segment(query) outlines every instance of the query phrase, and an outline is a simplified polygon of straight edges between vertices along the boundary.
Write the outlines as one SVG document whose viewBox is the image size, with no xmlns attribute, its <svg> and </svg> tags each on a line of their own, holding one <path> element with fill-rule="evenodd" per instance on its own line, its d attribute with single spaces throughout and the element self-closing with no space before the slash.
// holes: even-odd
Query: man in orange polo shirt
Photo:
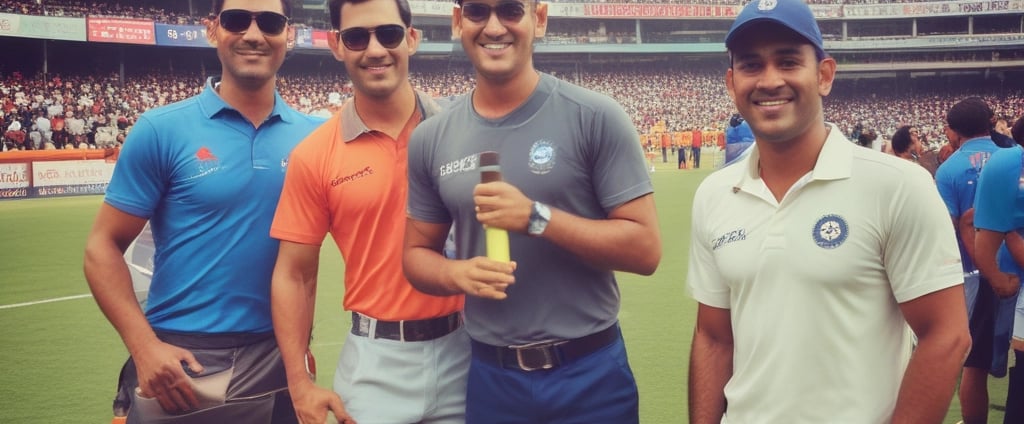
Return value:
<svg viewBox="0 0 1024 424">
<path fill-rule="evenodd" d="M 469 363 L 469 341 L 461 322 L 462 297 L 436 297 L 417 292 L 403 275 L 402 253 L 407 194 L 407 141 L 414 127 L 439 109 L 427 94 L 416 92 L 408 80 L 408 63 L 420 40 L 420 33 L 412 27 L 408 0 L 331 0 L 329 8 L 337 36 L 328 39 L 336 58 L 344 63 L 356 94 L 326 123 L 308 136 L 293 152 L 270 236 L 282 240 L 272 282 L 273 319 L 296 412 L 302 423 L 322 423 L 329 409 L 340 422 L 383 423 L 464 423 L 466 382 Z M 321 244 L 329 231 L 339 247 L 345 262 L 344 309 L 352 311 L 352 327 L 341 352 L 332 391 L 316 386 L 306 373 L 303 355 L 310 339 Z"/>
</svg>

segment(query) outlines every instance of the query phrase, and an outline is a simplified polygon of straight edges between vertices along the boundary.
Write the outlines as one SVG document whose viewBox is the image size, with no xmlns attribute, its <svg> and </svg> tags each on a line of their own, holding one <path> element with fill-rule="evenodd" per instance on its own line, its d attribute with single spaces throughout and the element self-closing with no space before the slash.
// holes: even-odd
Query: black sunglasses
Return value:
<svg viewBox="0 0 1024 424">
<path fill-rule="evenodd" d="M 491 18 L 492 10 L 497 15 L 500 21 L 508 23 L 517 23 L 525 16 L 526 12 L 524 3 L 516 1 L 499 2 L 493 9 L 491 5 L 483 3 L 465 3 L 461 5 L 462 16 L 471 21 L 477 23 L 485 22 Z"/>
<path fill-rule="evenodd" d="M 355 27 L 343 30 L 338 33 L 338 36 L 346 48 L 353 51 L 362 51 L 368 48 L 371 36 L 371 33 L 375 35 L 379 43 L 386 49 L 392 49 L 398 46 L 403 40 L 405 36 L 405 27 L 397 24 L 387 24 L 378 26 L 372 29 L 363 27 Z"/>
<path fill-rule="evenodd" d="M 254 12 L 240 9 L 231 9 L 229 10 L 223 10 L 218 17 L 221 27 L 228 31 L 236 33 L 242 33 L 248 30 L 253 20 L 255 20 L 260 31 L 267 35 L 277 35 L 283 32 L 290 18 L 278 13 L 267 11 Z"/>
</svg>

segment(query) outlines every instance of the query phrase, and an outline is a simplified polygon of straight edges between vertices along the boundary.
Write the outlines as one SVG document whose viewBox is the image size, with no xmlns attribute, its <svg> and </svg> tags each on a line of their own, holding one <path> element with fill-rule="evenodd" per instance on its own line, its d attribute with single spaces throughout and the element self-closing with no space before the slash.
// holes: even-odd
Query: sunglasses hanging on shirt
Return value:
<svg viewBox="0 0 1024 424">
<path fill-rule="evenodd" d="M 338 36 L 346 48 L 353 51 L 362 51 L 368 48 L 372 33 L 381 45 L 387 49 L 392 49 L 400 45 L 405 37 L 405 26 L 394 24 L 387 24 L 378 26 L 374 28 L 356 27 L 346 29 L 339 32 Z"/>
<path fill-rule="evenodd" d="M 524 3 L 516 1 L 508 1 L 499 3 L 493 7 L 491 5 L 483 3 L 462 3 L 461 8 L 463 17 L 473 22 L 478 23 L 486 22 L 492 16 L 492 11 L 498 16 L 499 20 L 505 23 L 517 23 L 525 16 L 526 12 Z"/>
<path fill-rule="evenodd" d="M 279 13 L 267 11 L 254 12 L 240 9 L 231 9 L 223 11 L 217 16 L 221 27 L 230 32 L 239 33 L 244 33 L 251 26 L 251 22 L 255 20 L 260 31 L 267 35 L 277 35 L 283 32 L 288 23 L 289 18 Z"/>
</svg>

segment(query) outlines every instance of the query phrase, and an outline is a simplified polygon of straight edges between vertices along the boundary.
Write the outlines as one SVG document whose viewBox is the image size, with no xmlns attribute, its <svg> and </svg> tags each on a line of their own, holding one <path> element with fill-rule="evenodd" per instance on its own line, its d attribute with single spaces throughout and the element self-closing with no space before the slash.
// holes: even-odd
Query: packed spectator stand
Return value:
<svg viewBox="0 0 1024 424">
<path fill-rule="evenodd" d="M 197 74 L 151 73 L 127 77 L 122 85 L 117 75 L 25 75 L 15 72 L 0 77 L 0 109 L 7 148 L 57 148 L 114 146 L 122 141 L 128 127 L 146 110 L 175 102 L 197 94 L 201 89 L 204 78 Z M 671 64 L 626 64 L 576 70 L 541 63 L 538 68 L 616 98 L 629 113 L 640 133 L 647 133 L 659 121 L 665 122 L 668 131 L 702 128 L 722 128 L 734 111 L 723 84 L 724 68 L 690 70 Z M 866 129 L 873 129 L 885 140 L 901 125 L 912 124 L 919 128 L 929 147 L 935 149 L 945 142 L 942 130 L 945 114 L 956 101 L 966 96 L 981 95 L 993 105 L 997 115 L 1013 120 L 1024 114 L 1024 92 L 1019 85 L 1008 89 L 992 81 L 980 80 L 950 88 L 943 84 L 921 81 L 903 88 L 891 86 L 897 82 L 838 80 L 832 96 L 826 98 L 826 119 L 835 123 L 848 133 L 859 123 Z M 280 75 L 279 84 L 282 98 L 302 112 L 327 116 L 353 92 L 339 63 L 335 73 L 297 73 Z M 473 81 L 468 64 L 421 61 L 412 64 L 414 86 L 438 97 L 456 96 L 471 90 Z M 20 138 L 7 130 L 22 131 Z"/>
</svg>

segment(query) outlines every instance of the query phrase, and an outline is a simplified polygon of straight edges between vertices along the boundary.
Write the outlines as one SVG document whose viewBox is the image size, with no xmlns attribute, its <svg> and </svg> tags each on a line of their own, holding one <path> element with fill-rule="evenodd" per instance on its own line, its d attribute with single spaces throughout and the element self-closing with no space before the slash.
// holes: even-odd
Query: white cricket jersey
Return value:
<svg viewBox="0 0 1024 424">
<path fill-rule="evenodd" d="M 734 374 L 724 389 L 729 409 L 722 423 L 737 423 L 876 423 L 890 420 L 901 379 L 911 352 L 911 334 L 897 304 L 961 283 L 960 258 L 949 217 L 929 174 L 918 165 L 847 142 L 839 129 L 833 126 L 814 169 L 777 202 L 758 175 L 759 152 L 755 149 L 747 159 L 710 175 L 700 186 L 694 200 L 688 284 L 692 296 L 702 304 L 730 310 L 734 337 Z"/>
</svg>

